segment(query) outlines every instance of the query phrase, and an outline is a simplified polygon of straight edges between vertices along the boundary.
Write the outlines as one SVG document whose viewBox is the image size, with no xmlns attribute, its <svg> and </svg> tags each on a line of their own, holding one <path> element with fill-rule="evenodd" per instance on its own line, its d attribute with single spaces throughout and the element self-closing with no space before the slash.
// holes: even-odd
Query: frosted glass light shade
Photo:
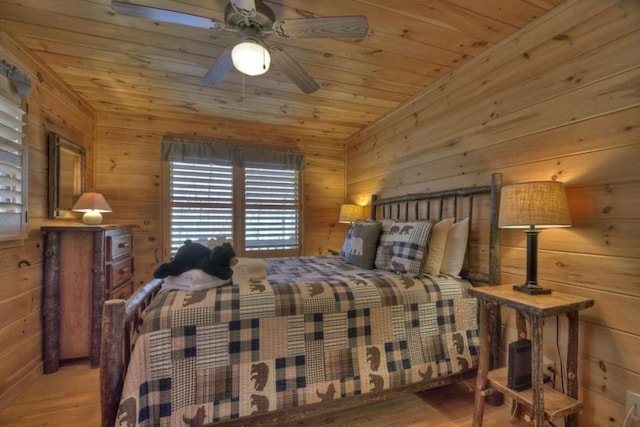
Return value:
<svg viewBox="0 0 640 427">
<path fill-rule="evenodd" d="M 236 69 L 242 73 L 251 76 L 261 75 L 268 71 L 270 64 L 270 54 L 263 46 L 251 40 L 245 40 L 233 47 L 231 54 L 233 64 Z"/>
<path fill-rule="evenodd" d="M 358 205 L 352 204 L 343 204 L 340 209 L 339 220 L 340 223 L 351 223 L 361 219 L 363 219 L 363 207 Z"/>
<path fill-rule="evenodd" d="M 84 212 L 83 219 L 83 224 L 94 225 L 102 224 L 102 217 L 101 212 L 109 212 L 113 211 L 101 193 L 97 193 L 90 192 L 86 193 L 83 193 L 71 210 L 78 212 Z"/>
</svg>

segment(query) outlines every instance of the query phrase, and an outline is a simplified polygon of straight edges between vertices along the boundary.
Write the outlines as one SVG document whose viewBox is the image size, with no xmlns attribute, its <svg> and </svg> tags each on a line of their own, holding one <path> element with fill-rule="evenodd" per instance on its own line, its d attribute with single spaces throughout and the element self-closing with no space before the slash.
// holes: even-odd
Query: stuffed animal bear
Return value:
<svg viewBox="0 0 640 427">
<path fill-rule="evenodd" d="M 230 243 L 226 242 L 219 246 L 215 246 L 211 251 L 210 262 L 211 272 L 205 271 L 212 275 L 213 275 L 224 280 L 228 279 L 232 277 L 233 271 L 231 267 L 237 264 L 238 259 L 234 250 Z"/>
<path fill-rule="evenodd" d="M 233 273 L 231 266 L 237 264 L 237 257 L 230 243 L 225 243 L 212 249 L 199 243 L 195 243 L 190 240 L 186 240 L 183 246 L 179 248 L 176 254 L 170 262 L 164 263 L 157 268 L 153 274 L 154 278 L 165 278 L 169 276 L 176 276 L 193 269 L 201 269 L 206 273 L 217 277 L 224 280 L 229 279 Z"/>
</svg>

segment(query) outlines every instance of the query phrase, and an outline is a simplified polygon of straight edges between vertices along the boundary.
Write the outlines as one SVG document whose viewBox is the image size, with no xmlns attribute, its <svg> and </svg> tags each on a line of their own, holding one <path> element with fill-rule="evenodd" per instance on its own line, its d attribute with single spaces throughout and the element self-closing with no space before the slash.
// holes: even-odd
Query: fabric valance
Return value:
<svg viewBox="0 0 640 427">
<path fill-rule="evenodd" d="M 237 145 L 204 140 L 198 140 L 169 137 L 162 138 L 161 161 L 178 161 L 194 163 L 212 163 L 244 167 L 273 168 L 284 169 L 303 170 L 305 166 L 304 154 L 297 151 L 281 150 L 259 147 Z"/>
<path fill-rule="evenodd" d="M 31 81 L 27 74 L 21 71 L 11 64 L 2 58 L 0 58 L 0 75 L 2 75 L 9 79 L 14 86 L 20 97 L 24 97 L 28 95 L 31 89 Z"/>
</svg>

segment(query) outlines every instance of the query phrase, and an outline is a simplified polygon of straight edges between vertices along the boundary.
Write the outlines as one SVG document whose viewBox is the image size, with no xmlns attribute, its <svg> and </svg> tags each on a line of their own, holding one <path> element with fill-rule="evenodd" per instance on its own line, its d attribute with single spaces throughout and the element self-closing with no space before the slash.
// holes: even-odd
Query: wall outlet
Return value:
<svg viewBox="0 0 640 427">
<path fill-rule="evenodd" d="M 555 364 L 552 360 L 548 358 L 543 356 L 543 376 L 545 376 L 549 378 L 551 382 L 553 382 L 555 378 Z"/>
<path fill-rule="evenodd" d="M 625 417 L 635 404 L 635 407 L 633 411 L 630 415 L 629 418 L 635 421 L 640 421 L 640 393 L 635 393 L 627 389 L 626 399 L 625 412 Z"/>
</svg>

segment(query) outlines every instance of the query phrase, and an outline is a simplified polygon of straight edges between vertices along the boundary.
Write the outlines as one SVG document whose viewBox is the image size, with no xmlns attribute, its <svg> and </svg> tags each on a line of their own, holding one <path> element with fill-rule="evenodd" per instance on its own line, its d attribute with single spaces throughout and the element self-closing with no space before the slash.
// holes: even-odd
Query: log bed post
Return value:
<svg viewBox="0 0 640 427">
<path fill-rule="evenodd" d="M 100 374 L 100 383 L 102 423 L 103 427 L 114 425 L 123 384 L 123 374 L 124 370 L 122 354 L 123 355 L 124 330 L 126 301 L 121 299 L 106 301 L 104 305 L 104 313 L 102 327 L 102 342 L 100 358 L 101 367 Z"/>
<path fill-rule="evenodd" d="M 489 285 L 497 285 L 501 283 L 501 234 L 498 226 L 499 220 L 499 212 L 501 192 L 503 177 L 499 172 L 492 174 L 491 188 L 492 188 L 490 203 L 490 221 L 491 225 L 490 229 L 489 248 Z M 489 332 L 491 350 L 490 354 L 489 369 L 494 369 L 500 367 L 501 346 L 500 342 L 501 332 L 501 314 L 499 306 L 493 306 L 489 311 Z M 491 395 L 487 396 L 487 403 L 497 406 L 503 404 L 503 394 L 496 393 Z"/>
</svg>

